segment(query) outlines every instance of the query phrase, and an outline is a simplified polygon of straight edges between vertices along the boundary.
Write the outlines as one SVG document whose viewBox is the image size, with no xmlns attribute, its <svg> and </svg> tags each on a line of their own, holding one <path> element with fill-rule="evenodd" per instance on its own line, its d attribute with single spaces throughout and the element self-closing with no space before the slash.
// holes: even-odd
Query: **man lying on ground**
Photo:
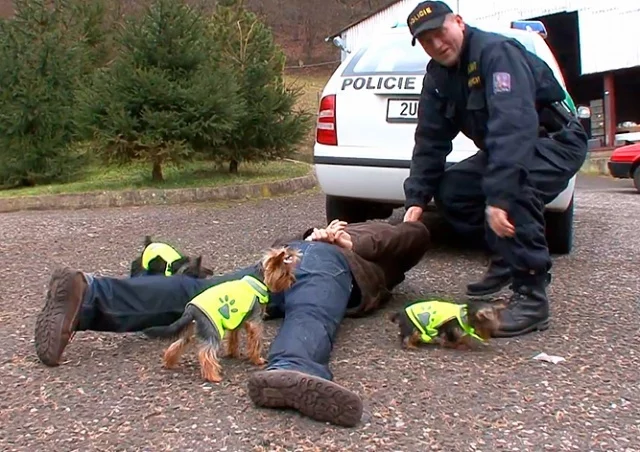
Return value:
<svg viewBox="0 0 640 452">
<path fill-rule="evenodd" d="M 362 401 L 358 395 L 334 382 L 328 363 L 339 326 L 345 316 L 363 316 L 380 307 L 390 299 L 392 289 L 405 279 L 405 273 L 419 262 L 429 246 L 430 236 L 427 227 L 419 222 L 406 222 L 395 225 L 379 222 L 357 223 L 332 222 L 326 229 L 310 229 L 295 237 L 277 240 L 272 246 L 291 246 L 303 252 L 296 271 L 296 281 L 287 292 L 271 294 L 267 310 L 270 317 L 284 317 L 284 321 L 269 349 L 266 369 L 251 373 L 248 384 L 249 397 L 257 406 L 275 408 L 292 408 L 314 419 L 344 426 L 354 426 L 359 422 L 362 412 Z M 44 307 L 38 316 L 35 331 L 35 347 L 39 359 L 48 366 L 57 366 L 72 335 L 78 331 L 137 332 L 152 326 L 169 325 L 181 316 L 187 303 L 204 290 L 219 283 L 258 273 L 258 263 L 231 273 L 206 279 L 197 279 L 181 275 L 126 278 L 99 277 L 69 268 L 58 269 L 52 274 Z"/>
</svg>

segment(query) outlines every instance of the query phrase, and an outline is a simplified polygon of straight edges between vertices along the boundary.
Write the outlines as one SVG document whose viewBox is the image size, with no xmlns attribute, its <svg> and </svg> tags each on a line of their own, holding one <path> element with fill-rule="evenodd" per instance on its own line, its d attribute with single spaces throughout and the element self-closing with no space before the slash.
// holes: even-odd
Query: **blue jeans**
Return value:
<svg viewBox="0 0 640 452">
<path fill-rule="evenodd" d="M 350 300 L 353 286 L 353 279 L 346 259 L 337 247 L 325 243 L 297 241 L 290 244 L 304 253 L 296 270 L 296 281 L 290 289 L 282 293 L 271 294 L 267 310 L 271 317 L 284 316 L 284 321 L 269 350 L 267 369 L 291 369 L 331 380 L 333 376 L 328 366 L 334 340 Z M 78 330 L 117 332 L 136 332 L 151 326 L 168 325 L 181 316 L 187 303 L 201 292 L 214 285 L 250 274 L 257 275 L 259 266 L 255 265 L 225 275 L 204 279 L 198 279 L 186 276 L 143 276 L 128 278 L 89 277 L 89 284 L 80 314 Z"/>
</svg>

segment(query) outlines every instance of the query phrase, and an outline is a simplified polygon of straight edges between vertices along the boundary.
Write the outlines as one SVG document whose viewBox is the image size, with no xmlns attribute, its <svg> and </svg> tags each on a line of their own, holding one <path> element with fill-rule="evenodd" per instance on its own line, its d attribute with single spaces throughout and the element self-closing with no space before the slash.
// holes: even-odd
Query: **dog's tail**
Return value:
<svg viewBox="0 0 640 452">
<path fill-rule="evenodd" d="M 194 318 L 193 314 L 187 309 L 184 314 L 176 321 L 169 325 L 151 327 L 143 330 L 143 332 L 147 337 L 154 338 L 177 338 L 183 331 L 186 328 L 193 322 Z"/>
<path fill-rule="evenodd" d="M 152 242 L 153 244 L 152 237 L 148 235 L 146 235 L 144 241 L 143 245 L 144 247 L 145 248 L 151 244 Z"/>
<path fill-rule="evenodd" d="M 287 290 L 295 281 L 294 275 L 296 266 L 302 254 L 296 249 L 288 247 L 273 248 L 266 252 L 262 260 L 262 265 L 264 277 L 264 281 L 271 292 L 281 292 Z"/>
<path fill-rule="evenodd" d="M 387 317 L 390 322 L 398 324 L 397 323 L 399 322 L 400 312 L 401 311 L 396 311 L 388 314 Z"/>
</svg>

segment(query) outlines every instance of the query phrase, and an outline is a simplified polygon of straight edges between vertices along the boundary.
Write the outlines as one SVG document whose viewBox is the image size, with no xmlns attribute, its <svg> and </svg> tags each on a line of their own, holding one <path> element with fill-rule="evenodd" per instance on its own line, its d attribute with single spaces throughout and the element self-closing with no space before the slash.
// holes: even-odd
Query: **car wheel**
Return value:
<svg viewBox="0 0 640 452">
<path fill-rule="evenodd" d="M 573 195 L 570 202 L 566 210 L 562 212 L 545 212 L 546 236 L 549 252 L 552 254 L 569 254 L 572 248 L 573 242 L 574 199 Z"/>
<path fill-rule="evenodd" d="M 383 204 L 367 201 L 357 199 L 345 198 L 328 195 L 326 197 L 326 212 L 327 224 L 335 219 L 339 219 L 350 223 L 363 222 L 373 219 L 386 219 L 392 214 L 393 208 Z"/>
<path fill-rule="evenodd" d="M 634 185 L 637 191 L 640 192 L 640 166 L 638 166 L 633 173 L 633 179 Z"/>
</svg>

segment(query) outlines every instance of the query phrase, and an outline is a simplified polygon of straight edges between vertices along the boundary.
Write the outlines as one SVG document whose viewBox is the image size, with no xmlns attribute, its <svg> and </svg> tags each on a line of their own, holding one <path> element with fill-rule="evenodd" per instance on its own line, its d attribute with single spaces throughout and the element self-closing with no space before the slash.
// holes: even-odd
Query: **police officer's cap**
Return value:
<svg viewBox="0 0 640 452">
<path fill-rule="evenodd" d="M 407 23 L 412 36 L 412 45 L 415 45 L 417 36 L 423 32 L 440 28 L 443 24 L 447 15 L 453 12 L 447 4 L 441 1 L 425 1 L 418 4 L 410 14 L 407 19 Z"/>
</svg>

